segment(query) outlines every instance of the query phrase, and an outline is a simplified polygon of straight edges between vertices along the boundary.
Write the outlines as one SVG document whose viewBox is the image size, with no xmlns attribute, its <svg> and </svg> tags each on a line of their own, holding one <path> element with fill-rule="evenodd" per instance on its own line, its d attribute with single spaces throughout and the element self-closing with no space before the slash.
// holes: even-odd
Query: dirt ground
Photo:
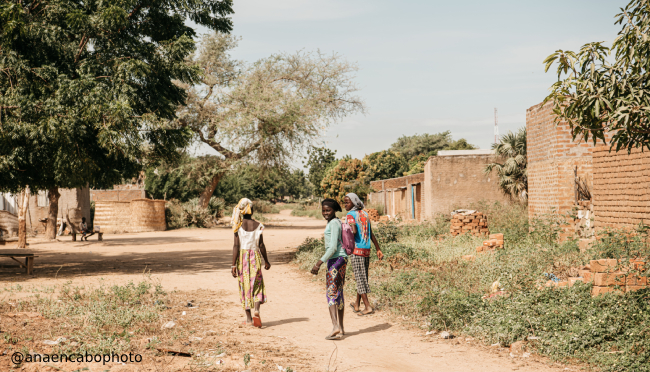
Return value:
<svg viewBox="0 0 650 372">
<path fill-rule="evenodd" d="M 168 291 L 176 291 L 179 303 L 192 298 L 198 306 L 198 310 L 186 310 L 180 305 L 167 311 L 169 319 L 184 319 L 180 312 L 185 311 L 201 320 L 195 334 L 205 338 L 209 330 L 219 342 L 252 345 L 250 370 L 279 370 L 277 366 L 291 366 L 294 371 L 488 371 L 555 371 L 579 368 L 552 365 L 540 358 L 511 358 L 508 349 L 483 346 L 461 337 L 451 340 L 442 340 L 434 336 L 425 336 L 425 331 L 406 327 L 401 321 L 381 312 L 363 318 L 347 311 L 345 316 L 346 336 L 341 341 L 328 341 L 324 339 L 331 327 L 323 287 L 311 275 L 300 271 L 290 262 L 294 249 L 308 236 L 319 237 L 325 228 L 325 221 L 290 216 L 288 211 L 272 216 L 263 235 L 273 266 L 264 276 L 269 302 L 262 306 L 263 329 L 241 327 L 244 315 L 238 300 L 237 282 L 230 274 L 232 250 L 232 233 L 229 228 L 203 229 L 186 229 L 152 233 L 104 235 L 104 241 L 72 242 L 70 237 L 60 237 L 58 242 L 31 240 L 29 249 L 38 255 L 35 261 L 35 275 L 28 276 L 8 259 L 0 261 L 0 301 L 7 301 L 10 292 L 2 290 L 20 284 L 24 287 L 62 285 L 70 280 L 75 285 L 121 284 L 143 280 L 143 273 L 147 272 Z M 244 347 L 233 347 L 229 355 L 214 370 L 244 370 Z M 161 357 L 151 361 L 146 369 L 158 371 L 165 365 L 172 365 L 181 369 L 188 358 Z M 120 371 L 143 370 L 143 365 L 91 365 L 87 367 L 93 371 Z M 82 367 L 59 365 L 56 370 L 74 371 Z M 0 359 L 9 357 L 2 352 L 0 344 Z M 42 370 L 33 365 L 26 370 Z M 6 320 L 0 317 L 0 329 Z M 196 370 L 191 365 L 184 370 Z"/>
</svg>

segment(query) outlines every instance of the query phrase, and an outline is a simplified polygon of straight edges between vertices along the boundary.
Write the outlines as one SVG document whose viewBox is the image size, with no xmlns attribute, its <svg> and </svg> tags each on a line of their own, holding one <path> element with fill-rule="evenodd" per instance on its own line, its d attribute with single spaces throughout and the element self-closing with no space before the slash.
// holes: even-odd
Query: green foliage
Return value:
<svg viewBox="0 0 650 372">
<path fill-rule="evenodd" d="M 157 285 L 153 291 L 153 285 L 149 282 L 141 282 L 137 284 L 130 282 L 125 285 L 95 288 L 73 287 L 68 283 L 62 288 L 59 297 L 39 297 L 33 302 L 26 302 L 21 304 L 26 310 L 37 311 L 47 318 L 55 319 L 67 329 L 71 330 L 71 334 L 67 336 L 70 341 L 74 341 L 79 345 L 73 346 L 69 343 L 57 346 L 57 353 L 81 353 L 102 354 L 119 353 L 130 350 L 131 335 L 128 330 L 146 329 L 151 324 L 156 324 L 160 319 L 162 309 L 155 304 L 164 294 Z"/>
<path fill-rule="evenodd" d="M 316 196 L 322 196 L 322 190 L 320 187 L 321 183 L 327 172 L 330 169 L 336 165 L 336 151 L 333 151 L 325 147 L 311 147 L 308 151 L 308 158 L 307 162 L 302 162 L 308 167 L 308 178 L 312 185 L 314 185 L 314 192 Z"/>
<path fill-rule="evenodd" d="M 266 169 L 252 165 L 242 165 L 231 172 L 225 174 L 215 189 L 214 195 L 222 199 L 228 204 L 234 204 L 244 197 L 252 199 L 263 199 L 268 200 L 285 196 L 297 198 L 311 194 L 311 187 L 302 170 L 270 168 Z M 178 163 L 171 165 L 167 163 L 146 169 L 145 190 L 155 198 L 160 199 L 166 196 L 167 200 L 176 199 L 182 202 L 187 202 L 192 199 L 197 198 L 211 181 L 212 177 L 223 171 L 220 167 L 222 163 L 216 156 L 205 156 L 193 158 L 185 155 Z"/>
<path fill-rule="evenodd" d="M 194 134 L 195 140 L 203 142 L 219 153 L 223 159 L 225 169 L 236 168 L 237 162 L 248 161 L 263 167 L 286 168 L 293 156 L 320 135 L 329 124 L 355 112 L 364 111 L 365 107 L 360 98 L 355 95 L 358 90 L 353 81 L 357 67 L 335 54 L 329 56 L 301 51 L 294 54 L 276 54 L 251 64 L 235 61 L 227 54 L 238 44 L 231 36 L 219 33 L 204 36 L 199 51 L 193 60 L 188 61 L 188 65 L 196 66 L 202 71 L 201 84 L 187 87 L 188 104 L 180 109 L 178 124 L 180 128 L 189 128 Z M 221 180 L 219 175 L 212 178 L 214 182 L 204 188 L 201 203 L 206 204 L 205 198 L 213 193 L 213 185 Z"/>
<path fill-rule="evenodd" d="M 446 131 L 435 134 L 430 134 L 426 133 L 422 134 L 417 134 L 410 136 L 402 136 L 398 138 L 396 142 L 391 145 L 390 150 L 403 154 L 408 159 L 421 155 L 425 155 L 434 156 L 438 151 L 447 147 L 452 140 L 451 131 Z"/>
<path fill-rule="evenodd" d="M 478 307 L 474 319 L 474 324 L 467 328 L 468 333 L 483 337 L 489 342 L 499 342 L 505 346 L 533 335 L 540 340 L 530 343 L 531 348 L 560 360 L 576 359 L 599 367 L 606 371 L 650 371 L 650 339 L 647 334 L 647 330 L 650 325 L 650 290 L 646 289 L 630 293 L 624 296 L 610 293 L 591 298 L 589 285 L 578 283 L 575 287 L 559 290 L 548 289 L 526 292 L 518 292 L 509 297 L 489 303 L 484 307 Z"/>
<path fill-rule="evenodd" d="M 341 159 L 338 164 L 329 170 L 321 183 L 321 187 L 323 190 L 323 197 L 336 199 L 341 202 L 346 194 L 351 192 L 357 194 L 360 198 L 364 199 L 371 191 L 368 184 L 365 173 L 365 166 L 363 162 L 357 159 L 345 160 L 347 159 Z"/>
<path fill-rule="evenodd" d="M 231 28 L 232 1 L 228 0 L 201 0 L 189 2 L 154 2 L 144 5 L 135 1 L 76 2 L 69 0 L 28 1 L 18 2 L 1 2 L 0 7 L 0 112 L 0 189 L 16 191 L 30 185 L 34 191 L 58 187 L 100 187 L 115 184 L 138 173 L 145 157 L 156 161 L 173 159 L 177 148 L 185 146 L 189 138 L 187 130 L 169 128 L 166 121 L 174 118 L 177 105 L 185 103 L 186 94 L 173 80 L 189 84 L 199 81 L 200 71 L 184 61 L 194 50 L 193 29 L 185 25 L 185 18 L 210 29 L 228 32 Z"/>
<path fill-rule="evenodd" d="M 430 327 L 437 329 L 461 329 L 468 324 L 470 324 L 477 310 L 483 307 L 483 301 L 478 294 L 464 292 L 454 288 L 449 290 L 438 292 L 429 292 L 419 304 L 420 312 L 429 315 Z"/>
<path fill-rule="evenodd" d="M 207 208 L 200 208 L 198 197 L 183 203 L 177 200 L 173 200 L 167 203 L 165 214 L 168 228 L 172 229 L 189 227 L 206 228 L 215 226 L 219 218 L 223 216 L 225 206 L 225 202 L 221 199 L 217 197 L 212 197 L 209 202 Z"/>
<path fill-rule="evenodd" d="M 526 202 L 527 200 L 527 152 L 526 129 L 524 126 L 515 133 L 509 132 L 500 138 L 498 144 L 493 144 L 492 147 L 496 154 L 503 159 L 503 163 L 491 163 L 486 166 L 485 171 L 486 175 L 490 175 L 494 169 L 497 175 L 500 189 L 507 195 L 513 198 Z"/>
<path fill-rule="evenodd" d="M 408 161 L 408 169 L 404 171 L 404 175 L 410 175 L 424 172 L 425 163 L 430 156 L 435 156 L 439 150 L 453 150 L 476 149 L 477 147 L 468 143 L 465 139 L 461 139 L 454 141 L 449 130 L 435 134 L 416 134 L 412 136 L 401 136 L 396 142 L 392 144 L 390 150 L 402 154 Z"/>
<path fill-rule="evenodd" d="M 384 150 L 364 156 L 363 163 L 365 170 L 365 174 L 368 182 L 377 180 L 401 177 L 408 169 L 408 162 L 400 153 L 388 150 Z"/>
<path fill-rule="evenodd" d="M 648 65 L 650 61 L 650 41 L 647 36 L 650 32 L 650 3 L 646 0 L 632 0 L 616 16 L 616 24 L 620 24 L 621 28 L 611 47 L 604 46 L 602 41 L 584 44 L 578 52 L 558 50 L 544 60 L 546 72 L 557 62 L 558 81 L 552 85 L 550 95 L 544 100 L 552 102 L 557 122 L 567 122 L 571 126 L 573 138 L 586 141 L 593 139 L 594 145 L 599 138 L 605 144 L 607 132 L 613 134 L 610 143 L 615 151 L 640 147 L 650 149 L 648 117 L 647 113 L 650 108 L 650 88 L 647 83 L 650 76 Z"/>
</svg>

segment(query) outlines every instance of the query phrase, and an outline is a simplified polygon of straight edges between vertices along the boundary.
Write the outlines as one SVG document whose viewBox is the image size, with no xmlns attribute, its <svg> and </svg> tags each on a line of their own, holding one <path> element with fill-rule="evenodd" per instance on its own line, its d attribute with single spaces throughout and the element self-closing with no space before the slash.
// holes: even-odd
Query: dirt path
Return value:
<svg viewBox="0 0 650 372">
<path fill-rule="evenodd" d="M 324 221 L 290 216 L 286 210 L 268 222 L 264 237 L 274 267 L 264 273 L 269 302 L 262 307 L 262 317 L 266 328 L 257 331 L 284 338 L 314 359 L 313 370 L 347 371 L 511 371 L 540 371 L 563 370 L 530 359 L 510 358 L 506 349 L 484 347 L 468 343 L 464 338 L 448 341 L 425 336 L 423 331 L 405 329 L 396 321 L 381 313 L 363 318 L 347 311 L 345 320 L 347 336 L 342 340 L 335 342 L 323 339 L 331 327 L 322 284 L 314 281 L 310 274 L 299 271 L 289 261 L 292 250 L 308 236 L 317 237 L 321 235 L 325 225 Z M 199 289 L 222 290 L 232 313 L 243 315 L 238 299 L 236 280 L 230 276 L 232 233 L 228 228 L 208 229 L 187 229 L 153 233 L 105 235 L 103 242 L 72 242 L 66 237 L 60 242 L 32 242 L 30 248 L 38 254 L 35 276 L 27 277 L 4 260 L 0 264 L 7 265 L 0 268 L 0 287 L 16 284 L 41 285 L 62 284 L 70 280 L 77 284 L 107 283 L 116 284 L 141 280 L 143 271 L 150 270 L 153 278 L 159 280 L 167 290 L 177 289 L 187 291 Z"/>
</svg>

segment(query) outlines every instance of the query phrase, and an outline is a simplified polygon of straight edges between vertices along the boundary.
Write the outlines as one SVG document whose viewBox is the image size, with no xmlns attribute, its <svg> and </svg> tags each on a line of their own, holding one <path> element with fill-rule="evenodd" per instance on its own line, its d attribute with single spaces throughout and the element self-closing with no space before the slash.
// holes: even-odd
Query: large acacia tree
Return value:
<svg viewBox="0 0 650 372">
<path fill-rule="evenodd" d="M 200 195 L 200 204 L 205 207 L 224 174 L 230 170 L 236 162 L 246 160 L 261 166 L 271 166 L 280 167 L 286 165 L 293 155 L 300 151 L 323 132 L 329 124 L 355 112 L 363 112 L 364 106 L 360 99 L 354 95 L 357 90 L 352 78 L 357 68 L 337 55 L 301 52 L 293 54 L 277 54 L 248 65 L 231 59 L 229 52 L 237 43 L 236 39 L 228 35 L 217 33 L 205 37 L 195 58 L 188 63 L 198 65 L 203 73 L 201 85 L 186 86 L 189 96 L 187 105 L 180 108 L 178 123 L 184 128 L 190 128 L 195 134 L 196 139 L 214 149 L 220 156 L 223 162 L 212 171 L 211 180 Z"/>
<path fill-rule="evenodd" d="M 640 147 L 650 148 L 650 0 L 633 0 L 617 14 L 615 23 L 622 27 L 611 47 L 605 46 L 603 42 L 594 42 L 586 44 L 578 52 L 558 50 L 545 60 L 546 72 L 557 62 L 558 81 L 552 86 L 550 95 L 545 99 L 553 103 L 557 121 L 566 121 L 571 125 L 573 138 L 595 142 L 599 139 L 606 144 L 609 132 L 612 137 L 610 142 L 612 149 L 616 150 Z"/>
<path fill-rule="evenodd" d="M 58 188 L 110 185 L 135 174 L 141 167 L 143 157 L 166 158 L 179 146 L 185 146 L 190 134 L 168 128 L 168 122 L 175 117 L 176 107 L 186 102 L 186 92 L 172 80 L 192 84 L 199 81 L 201 70 L 184 62 L 194 50 L 194 30 L 184 24 L 187 19 L 220 32 L 230 32 L 231 26 L 232 0 L 8 0 L 0 3 L 0 176 L 0 190 L 17 191 L 29 185 L 33 191 L 49 189 L 50 205 L 47 232 L 50 238 L 54 238 L 58 207 Z"/>
</svg>

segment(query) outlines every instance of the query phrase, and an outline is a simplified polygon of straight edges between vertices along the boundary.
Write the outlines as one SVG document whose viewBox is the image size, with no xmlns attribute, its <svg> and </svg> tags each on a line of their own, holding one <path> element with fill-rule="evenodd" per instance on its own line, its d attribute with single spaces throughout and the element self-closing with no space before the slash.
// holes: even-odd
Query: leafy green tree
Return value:
<svg viewBox="0 0 650 372">
<path fill-rule="evenodd" d="M 204 37 L 198 54 L 189 64 L 197 64 L 203 73 L 200 85 L 187 86 L 189 97 L 187 104 L 180 108 L 178 124 L 193 131 L 197 140 L 208 145 L 220 154 L 224 164 L 220 168 L 225 170 L 214 176 L 201 195 L 201 205 L 206 205 L 223 176 L 239 162 L 245 160 L 258 165 L 281 168 L 286 166 L 293 155 L 304 148 L 330 124 L 352 113 L 365 110 L 360 99 L 354 95 L 357 90 L 352 78 L 357 68 L 337 55 L 328 56 L 318 53 L 276 54 L 250 65 L 233 61 L 227 53 L 236 46 L 236 40 L 227 35 L 218 33 Z"/>
<path fill-rule="evenodd" d="M 167 120 L 174 118 L 176 107 L 185 102 L 186 93 L 174 80 L 190 84 L 199 81 L 201 70 L 184 62 L 194 49 L 194 31 L 184 23 L 186 19 L 221 32 L 230 32 L 231 26 L 232 0 L 159 1 L 155 0 L 113 0 L 80 2 L 71 0 L 26 0 L 0 2 L 0 152 L 0 189 L 14 191 L 30 186 L 32 190 L 49 190 L 50 200 L 47 235 L 54 238 L 58 207 L 58 188 L 108 185 L 137 174 L 145 157 L 166 158 L 178 148 L 185 146 L 189 138 L 187 131 L 171 130 L 166 126 Z"/>
<path fill-rule="evenodd" d="M 606 46 L 601 42 L 594 42 L 583 45 L 579 52 L 558 50 L 544 60 L 547 72 L 553 64 L 557 63 L 558 80 L 551 88 L 551 92 L 544 102 L 551 101 L 557 122 L 564 121 L 571 125 L 573 138 L 596 143 L 599 138 L 605 144 L 608 132 L 612 134 L 610 145 L 617 151 L 625 147 L 628 151 L 639 146 L 650 150 L 650 88 L 650 76 L 650 0 L 633 0 L 617 14 L 615 24 L 621 24 L 621 29 L 611 47 Z"/>
<path fill-rule="evenodd" d="M 401 153 L 408 161 L 408 168 L 405 172 L 406 175 L 421 173 L 424 171 L 424 166 L 429 157 L 437 155 L 437 152 L 441 150 L 455 150 L 476 149 L 477 147 L 468 143 L 464 138 L 454 141 L 450 131 L 445 131 L 435 134 L 416 134 L 412 136 L 401 136 L 396 142 L 392 144 L 390 150 Z"/>
<path fill-rule="evenodd" d="M 370 191 L 366 176 L 364 163 L 358 159 L 341 159 L 338 164 L 329 170 L 321 183 L 321 187 L 323 190 L 323 197 L 336 199 L 342 202 L 345 194 L 352 192 L 357 194 L 361 198 L 365 198 Z"/>
<path fill-rule="evenodd" d="M 302 163 L 307 165 L 308 171 L 308 179 L 314 187 L 314 193 L 318 196 L 322 196 L 322 189 L 319 187 L 328 170 L 337 164 L 336 155 L 336 151 L 333 151 L 325 147 L 311 147 L 308 151 L 308 161 Z"/>
<path fill-rule="evenodd" d="M 486 166 L 485 171 L 486 175 L 490 175 L 494 169 L 497 175 L 500 189 L 507 195 L 525 202 L 527 199 L 527 155 L 526 128 L 524 127 L 514 133 L 510 131 L 505 135 L 500 137 L 499 143 L 491 145 L 496 154 L 504 159 L 503 163 L 491 163 Z"/>
<path fill-rule="evenodd" d="M 408 170 L 408 162 L 406 158 L 399 153 L 388 150 L 384 150 L 364 156 L 363 163 L 365 169 L 365 173 L 368 181 L 372 181 L 391 178 L 400 177 Z"/>
<path fill-rule="evenodd" d="M 450 131 L 446 131 L 434 134 L 423 133 L 425 134 L 417 134 L 410 136 L 400 136 L 397 141 L 391 145 L 390 150 L 400 153 L 408 159 L 424 154 L 431 156 L 435 156 L 439 150 L 451 150 L 474 149 L 477 147 L 467 143 L 466 139 L 461 139 L 454 141 Z"/>
</svg>

